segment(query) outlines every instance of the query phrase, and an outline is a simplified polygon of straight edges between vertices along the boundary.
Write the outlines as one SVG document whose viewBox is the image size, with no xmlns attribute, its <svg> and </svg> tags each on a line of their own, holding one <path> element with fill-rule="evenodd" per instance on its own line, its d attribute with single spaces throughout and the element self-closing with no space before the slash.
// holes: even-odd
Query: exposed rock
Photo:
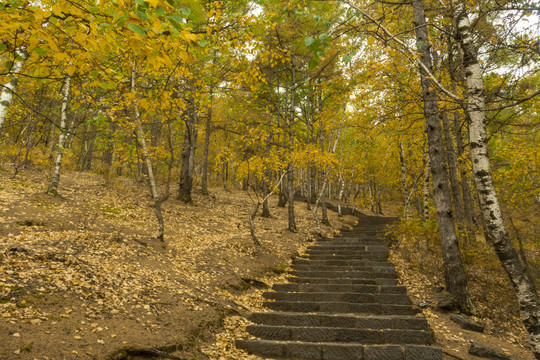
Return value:
<svg viewBox="0 0 540 360">
<path fill-rule="evenodd" d="M 449 293 L 445 291 L 443 291 L 435 296 L 435 299 L 437 302 L 438 307 L 444 310 L 451 311 L 455 310 L 456 309 L 455 304 L 455 298 Z"/>
<path fill-rule="evenodd" d="M 468 330 L 478 332 L 483 332 L 485 328 L 483 324 L 468 317 L 458 314 L 452 314 L 450 318 L 462 328 L 466 330 Z"/>
<path fill-rule="evenodd" d="M 469 354 L 479 357 L 490 359 L 513 360 L 512 357 L 498 350 L 487 347 L 481 344 L 476 343 L 472 342 L 470 347 Z"/>
</svg>

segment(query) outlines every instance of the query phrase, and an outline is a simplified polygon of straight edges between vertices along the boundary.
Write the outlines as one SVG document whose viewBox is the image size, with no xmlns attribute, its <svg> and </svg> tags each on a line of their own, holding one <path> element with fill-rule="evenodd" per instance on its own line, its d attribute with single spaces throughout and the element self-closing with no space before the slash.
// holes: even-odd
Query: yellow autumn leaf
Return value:
<svg viewBox="0 0 540 360">
<path fill-rule="evenodd" d="M 189 32 L 183 31 L 185 32 L 180 33 L 180 37 L 186 41 L 191 43 L 196 42 L 197 38 L 197 35 L 190 32 Z"/>
<path fill-rule="evenodd" d="M 73 76 L 73 74 L 74 74 L 76 70 L 75 66 L 69 66 L 66 68 L 66 72 L 71 76 Z"/>
</svg>

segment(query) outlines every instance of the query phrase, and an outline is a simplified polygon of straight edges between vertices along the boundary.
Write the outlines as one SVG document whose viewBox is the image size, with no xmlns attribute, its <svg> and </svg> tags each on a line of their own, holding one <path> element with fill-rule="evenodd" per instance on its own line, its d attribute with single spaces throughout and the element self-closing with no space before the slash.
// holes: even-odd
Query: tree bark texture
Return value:
<svg viewBox="0 0 540 360">
<path fill-rule="evenodd" d="M 136 100 L 133 100 L 133 113 L 137 127 L 137 132 L 146 167 L 146 172 L 148 183 L 152 198 L 154 201 L 154 210 L 158 223 L 158 240 L 164 242 L 164 219 L 162 214 L 161 205 L 165 199 L 160 199 L 157 189 L 155 178 L 153 172 L 153 167 L 144 132 L 140 112 Z M 134 67 L 132 68 L 131 87 L 131 91 L 136 95 L 136 72 Z"/>
<path fill-rule="evenodd" d="M 445 166 L 444 149 L 442 139 L 442 130 L 438 115 L 439 111 L 435 90 L 436 86 L 423 67 L 420 67 L 421 82 L 424 101 L 424 113 L 426 120 L 426 129 L 428 141 L 428 149 L 433 186 L 433 190 L 439 225 L 439 232 L 443 257 L 443 264 L 447 289 L 451 295 L 455 298 L 457 307 L 463 311 L 469 312 L 472 304 L 468 292 L 467 283 L 457 239 L 453 213 L 450 201 L 451 193 L 449 188 L 447 170 Z M 430 72 L 432 68 L 432 62 L 423 0 L 412 0 L 414 16 L 414 21 L 418 51 L 421 55 L 423 64 Z"/>
<path fill-rule="evenodd" d="M 192 203 L 193 173 L 194 175 L 194 164 L 198 129 L 197 131 L 198 115 L 195 100 L 191 97 L 188 104 L 186 124 L 186 131 L 184 137 L 184 144 L 182 152 L 182 161 L 179 186 L 178 199 L 186 203 Z"/>
<path fill-rule="evenodd" d="M 294 165 L 291 160 L 288 165 L 287 185 L 288 199 L 288 229 L 292 232 L 297 232 L 297 228 L 295 219 L 294 202 Z M 294 133 L 295 111 L 295 95 L 296 79 L 294 51 L 293 50 L 291 57 L 291 82 L 290 95 L 291 97 L 289 127 L 288 125 L 289 137 L 289 143 L 291 154 L 291 157 L 294 146 Z"/>
<path fill-rule="evenodd" d="M 0 131 L 1 131 L 6 118 L 9 107 L 13 99 L 13 95 L 15 91 L 18 81 L 18 75 L 22 70 L 25 61 L 27 57 L 26 51 L 24 47 L 19 47 L 15 52 L 20 59 L 15 61 L 11 70 L 11 78 L 2 88 L 0 95 Z"/>
<path fill-rule="evenodd" d="M 462 226 L 464 222 L 463 205 L 456 165 L 457 161 L 456 153 L 451 134 L 449 121 L 447 113 L 444 110 L 441 115 L 445 145 L 446 145 L 446 157 L 449 170 L 450 181 L 454 204 L 454 209 L 459 226 Z"/>
<path fill-rule="evenodd" d="M 488 153 L 485 108 L 484 87 L 481 68 L 477 58 L 477 53 L 470 30 L 470 23 L 467 12 L 463 4 L 456 4 L 455 16 L 457 32 L 456 37 L 463 54 L 463 64 L 466 76 L 468 103 L 467 101 L 467 112 L 470 117 L 469 140 L 474 179 L 485 226 L 486 239 L 493 245 L 497 255 L 511 282 L 517 297 L 523 323 L 528 333 L 533 353 L 536 359 L 540 359 L 540 307 L 539 300 L 531 280 L 516 250 L 513 246 L 507 230 L 504 224 L 501 211 L 493 182 Z"/>
<path fill-rule="evenodd" d="M 464 148 L 461 131 L 461 123 L 459 114 L 455 111 L 454 116 L 454 121 L 456 137 L 456 141 L 458 156 L 458 165 L 460 173 L 460 182 L 463 201 L 463 208 L 464 218 L 467 226 L 467 230 L 471 233 L 474 233 L 474 229 L 477 222 L 475 218 L 473 204 L 473 198 L 471 194 L 471 190 L 469 184 L 469 176 L 462 157 L 464 152 Z"/>
<path fill-rule="evenodd" d="M 64 79 L 63 91 L 63 95 L 61 108 L 60 125 L 60 131 L 59 138 L 56 151 L 56 155 L 54 163 L 54 168 L 52 177 L 50 185 L 47 192 L 56 196 L 60 178 L 62 158 L 67 136 L 68 129 L 67 128 L 68 124 L 67 112 L 69 101 L 69 96 L 71 88 L 71 77 L 67 74 Z"/>
</svg>

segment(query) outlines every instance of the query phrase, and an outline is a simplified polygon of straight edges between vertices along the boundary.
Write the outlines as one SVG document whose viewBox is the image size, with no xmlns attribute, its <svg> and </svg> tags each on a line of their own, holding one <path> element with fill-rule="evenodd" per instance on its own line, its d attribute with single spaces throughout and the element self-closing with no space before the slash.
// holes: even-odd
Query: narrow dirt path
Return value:
<svg viewBox="0 0 540 360">
<path fill-rule="evenodd" d="M 413 306 L 403 285 L 399 287 L 394 267 L 388 260 L 388 248 L 383 240 L 384 228 L 392 219 L 383 217 L 360 215 L 359 224 L 339 237 L 321 241 L 316 245 L 309 247 L 306 255 L 294 260 L 289 284 L 275 284 L 271 291 L 263 294 L 266 299 L 265 306 L 273 311 L 251 314 L 250 320 L 256 324 L 248 327 L 248 332 L 256 338 L 237 340 L 237 346 L 259 356 L 270 358 L 327 360 L 438 360 L 442 359 L 442 350 L 432 345 L 432 336 L 426 319 L 419 315 L 419 309 Z"/>
</svg>

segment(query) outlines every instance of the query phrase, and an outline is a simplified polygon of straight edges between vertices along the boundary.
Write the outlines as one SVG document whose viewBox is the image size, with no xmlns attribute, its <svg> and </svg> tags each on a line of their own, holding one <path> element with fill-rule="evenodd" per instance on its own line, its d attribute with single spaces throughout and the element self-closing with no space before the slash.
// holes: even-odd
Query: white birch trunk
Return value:
<svg viewBox="0 0 540 360">
<path fill-rule="evenodd" d="M 11 73 L 11 79 L 4 85 L 0 94 L 0 130 L 1 130 L 5 121 L 9 107 L 13 99 L 13 95 L 15 91 L 18 81 L 18 75 L 22 70 L 25 61 L 27 57 L 27 55 L 24 47 L 20 47 L 16 50 L 16 54 L 22 59 L 15 61 Z"/>
<path fill-rule="evenodd" d="M 533 353 L 536 359 L 540 359 L 540 304 L 532 282 L 512 243 L 504 224 L 501 211 L 493 182 L 488 155 L 485 109 L 484 87 L 481 68 L 477 58 L 477 53 L 470 30 L 470 22 L 464 5 L 459 2 L 456 6 L 457 39 L 463 54 L 463 63 L 466 76 L 468 101 L 466 109 L 471 119 L 469 134 L 471 158 L 474 177 L 485 227 L 486 239 L 492 243 L 499 258 L 514 288 L 519 304 L 522 320 L 528 333 Z"/>
<path fill-rule="evenodd" d="M 163 242 L 164 240 L 164 221 L 161 210 L 161 203 L 165 200 L 159 198 L 150 155 L 148 149 L 142 126 L 142 122 L 139 109 L 136 101 L 134 99 L 133 104 L 133 113 L 136 121 L 138 137 L 140 142 L 147 171 L 148 183 L 152 198 L 154 201 L 154 209 L 158 223 L 158 239 Z M 136 74 L 135 67 L 133 67 L 131 77 L 131 90 L 135 95 L 136 91 Z"/>
<path fill-rule="evenodd" d="M 67 110 L 69 102 L 69 97 L 71 85 L 71 77 L 68 75 L 66 75 L 64 81 L 63 92 L 63 96 L 61 108 L 60 127 L 60 131 L 55 160 L 54 163 L 54 168 L 50 186 L 49 185 L 48 193 L 55 195 L 59 192 L 57 190 L 60 178 L 61 166 L 63 154 L 64 149 L 67 137 Z"/>
<path fill-rule="evenodd" d="M 409 210 L 409 199 L 408 195 L 407 176 L 407 166 L 406 168 L 405 158 L 402 139 L 399 142 L 399 153 L 402 183 L 402 188 L 404 207 L 403 214 L 406 219 L 411 219 L 411 214 Z"/>
<path fill-rule="evenodd" d="M 343 215 L 342 212 L 341 202 L 342 200 L 345 187 L 345 181 L 343 177 L 341 171 L 340 173 L 340 177 L 339 181 L 340 185 L 340 189 L 338 197 L 338 204 L 337 202 L 338 208 L 338 215 L 341 216 Z"/>
</svg>

